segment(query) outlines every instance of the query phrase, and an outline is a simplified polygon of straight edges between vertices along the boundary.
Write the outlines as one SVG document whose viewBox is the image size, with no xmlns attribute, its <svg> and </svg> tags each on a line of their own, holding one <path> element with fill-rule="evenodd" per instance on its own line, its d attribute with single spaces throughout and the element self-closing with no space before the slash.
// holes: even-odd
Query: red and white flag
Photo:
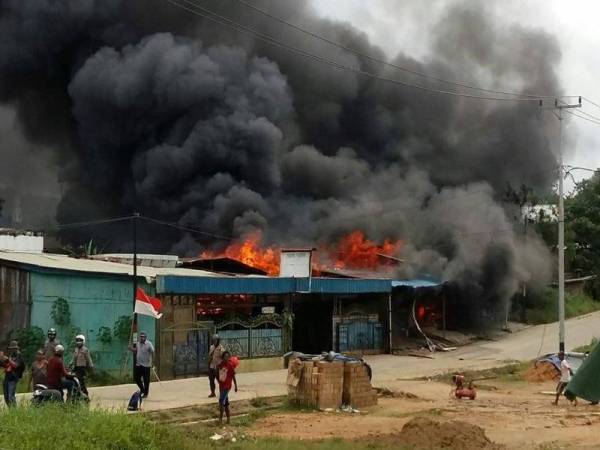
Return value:
<svg viewBox="0 0 600 450">
<path fill-rule="evenodd" d="M 160 313 L 162 306 L 161 301 L 157 298 L 148 296 L 141 288 L 137 288 L 136 295 L 136 300 L 135 305 L 134 312 L 138 314 L 150 316 L 156 319 L 160 319 L 162 317 L 162 313 Z"/>
</svg>

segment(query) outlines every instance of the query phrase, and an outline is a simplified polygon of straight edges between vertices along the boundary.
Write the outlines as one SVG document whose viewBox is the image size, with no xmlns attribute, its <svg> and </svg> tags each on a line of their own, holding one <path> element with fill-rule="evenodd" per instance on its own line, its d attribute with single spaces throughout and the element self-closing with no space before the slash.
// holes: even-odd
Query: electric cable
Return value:
<svg viewBox="0 0 600 450">
<path fill-rule="evenodd" d="M 190 0 L 165 0 L 177 7 L 216 23 L 224 25 L 237 31 L 246 33 L 252 35 L 261 40 L 273 45 L 309 59 L 329 65 L 338 69 L 354 73 L 362 76 L 429 93 L 472 99 L 495 101 L 528 102 L 539 102 L 541 98 L 515 98 L 484 96 L 457 92 L 431 88 L 424 86 L 374 74 L 370 72 L 350 66 L 342 64 L 333 60 L 323 57 L 284 43 L 270 36 L 264 34 L 252 28 L 241 24 L 201 6 Z M 193 6 L 187 6 L 178 2 L 180 1 Z"/>
<path fill-rule="evenodd" d="M 478 91 L 496 94 L 539 99 L 544 98 L 575 98 L 579 96 L 561 95 L 539 95 L 535 94 L 521 93 L 485 88 L 462 82 L 450 80 L 439 77 L 412 69 L 372 56 L 349 47 L 345 45 L 306 29 L 275 15 L 244 0 L 232 0 L 264 16 L 314 38 L 350 53 L 373 62 L 391 67 L 401 71 L 425 78 L 433 80 L 438 82 Z"/>
</svg>

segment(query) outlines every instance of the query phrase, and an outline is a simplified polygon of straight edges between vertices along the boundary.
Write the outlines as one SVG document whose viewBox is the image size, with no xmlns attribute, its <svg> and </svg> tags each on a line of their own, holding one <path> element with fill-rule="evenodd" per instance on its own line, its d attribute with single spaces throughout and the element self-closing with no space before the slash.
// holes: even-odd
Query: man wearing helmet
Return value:
<svg viewBox="0 0 600 450">
<path fill-rule="evenodd" d="M 50 328 L 47 334 L 48 338 L 45 343 L 43 351 L 46 358 L 48 360 L 54 356 L 55 352 L 55 347 L 60 344 L 60 341 L 56 339 L 57 333 L 55 328 Z"/>
<path fill-rule="evenodd" d="M 88 395 L 88 393 L 85 382 L 88 372 L 93 369 L 93 364 L 89 350 L 85 345 L 85 336 L 80 334 L 75 337 L 76 345 L 74 351 L 72 365 L 75 374 L 78 378 L 80 382 L 82 392 Z"/>
<path fill-rule="evenodd" d="M 63 361 L 64 347 L 58 343 L 55 347 L 54 355 L 49 360 L 47 366 L 47 385 L 49 389 L 55 389 L 60 391 L 64 397 L 64 389 L 67 389 L 69 397 L 70 397 L 73 387 L 73 380 L 68 379 L 69 375 L 65 368 Z"/>
</svg>

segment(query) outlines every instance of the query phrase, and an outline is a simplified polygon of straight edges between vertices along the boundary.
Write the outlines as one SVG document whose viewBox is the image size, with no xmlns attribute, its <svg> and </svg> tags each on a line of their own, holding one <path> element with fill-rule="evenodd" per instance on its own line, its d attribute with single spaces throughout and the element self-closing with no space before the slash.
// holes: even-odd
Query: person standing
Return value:
<svg viewBox="0 0 600 450">
<path fill-rule="evenodd" d="M 136 358 L 134 372 L 134 380 L 140 390 L 142 397 L 147 398 L 149 394 L 150 376 L 153 360 L 155 350 L 153 345 L 147 338 L 147 334 L 144 332 L 140 332 L 138 342 L 129 347 L 130 350 L 136 354 Z"/>
<path fill-rule="evenodd" d="M 82 392 L 86 395 L 89 395 L 88 392 L 85 381 L 90 370 L 93 370 L 93 362 L 89 350 L 85 345 L 85 335 L 77 335 L 75 339 L 76 343 L 74 351 L 72 366 L 75 374 L 79 380 Z"/>
<path fill-rule="evenodd" d="M 560 371 L 561 375 L 560 380 L 557 386 L 556 393 L 556 397 L 553 405 L 557 405 L 561 394 L 564 392 L 567 386 L 571 379 L 572 370 L 568 362 L 565 357 L 565 354 L 562 350 L 558 355 L 559 360 L 561 361 L 560 366 Z M 577 404 L 577 400 L 575 398 L 572 402 L 573 404 Z"/>
<path fill-rule="evenodd" d="M 60 345 L 60 341 L 56 339 L 57 333 L 55 328 L 49 328 L 47 335 L 48 339 L 46 341 L 43 350 L 45 358 L 48 360 L 54 356 L 55 356 L 55 349 L 57 345 Z"/>
<path fill-rule="evenodd" d="M 33 388 L 36 384 L 46 385 L 47 381 L 46 379 L 47 375 L 47 361 L 42 350 L 39 350 L 36 354 L 35 360 L 33 362 L 31 368 L 32 378 L 31 380 Z"/>
<path fill-rule="evenodd" d="M 2 360 L 2 365 L 5 371 L 3 386 L 4 399 L 8 407 L 12 407 L 16 405 L 16 393 L 18 381 L 22 378 L 25 366 L 17 341 L 11 341 L 8 347 L 8 357 L 3 355 Z"/>
<path fill-rule="evenodd" d="M 47 374 L 47 387 L 50 389 L 60 390 L 61 395 L 64 399 L 64 390 L 66 389 L 68 393 L 68 399 L 72 398 L 71 397 L 74 385 L 73 381 L 68 378 L 70 375 L 66 370 L 63 360 L 64 348 L 62 345 L 58 344 L 55 348 L 55 354 L 49 359 L 46 370 Z"/>
<path fill-rule="evenodd" d="M 225 412 L 228 425 L 230 422 L 230 412 L 228 395 L 234 383 L 236 393 L 238 390 L 237 381 L 235 375 L 235 366 L 230 360 L 230 354 L 228 351 L 224 351 L 222 355 L 222 361 L 218 367 L 219 397 L 219 405 L 220 415 L 219 422 L 222 423 L 223 413 Z"/>
<path fill-rule="evenodd" d="M 222 361 L 222 355 L 225 350 L 223 346 L 220 343 L 220 338 L 216 333 L 212 338 L 212 343 L 209 350 L 208 361 L 209 371 L 208 375 L 209 377 L 209 381 L 210 391 L 209 398 L 216 396 L 215 391 L 216 387 L 215 382 L 218 376 L 218 368 Z"/>
</svg>

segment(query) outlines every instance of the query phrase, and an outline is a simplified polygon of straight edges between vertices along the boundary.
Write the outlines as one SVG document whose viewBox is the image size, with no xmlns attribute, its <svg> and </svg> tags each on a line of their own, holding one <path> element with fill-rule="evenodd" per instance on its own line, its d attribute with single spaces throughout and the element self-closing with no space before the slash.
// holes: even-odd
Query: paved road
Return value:
<svg viewBox="0 0 600 450">
<path fill-rule="evenodd" d="M 471 344 L 451 352 L 434 354 L 432 359 L 403 356 L 377 355 L 366 358 L 373 367 L 375 385 L 389 385 L 400 379 L 434 375 L 460 369 L 482 369 L 494 367 L 510 361 L 532 359 L 539 355 L 556 351 L 558 344 L 558 324 L 553 324 L 530 327 L 495 341 L 482 341 Z M 206 377 L 167 381 L 152 384 L 149 398 L 144 404 L 145 410 L 154 410 L 209 403 L 213 403 L 215 399 L 208 399 L 208 382 Z M 233 400 L 280 395 L 286 395 L 285 379 L 287 371 L 277 370 L 237 375 L 241 391 L 230 394 Z M 568 320 L 566 324 L 566 345 L 568 349 L 589 343 L 593 336 L 600 336 L 600 311 L 580 317 Z M 112 408 L 124 408 L 130 396 L 137 388 L 133 385 L 120 385 L 95 388 L 90 389 L 93 403 L 98 406 Z"/>
</svg>

